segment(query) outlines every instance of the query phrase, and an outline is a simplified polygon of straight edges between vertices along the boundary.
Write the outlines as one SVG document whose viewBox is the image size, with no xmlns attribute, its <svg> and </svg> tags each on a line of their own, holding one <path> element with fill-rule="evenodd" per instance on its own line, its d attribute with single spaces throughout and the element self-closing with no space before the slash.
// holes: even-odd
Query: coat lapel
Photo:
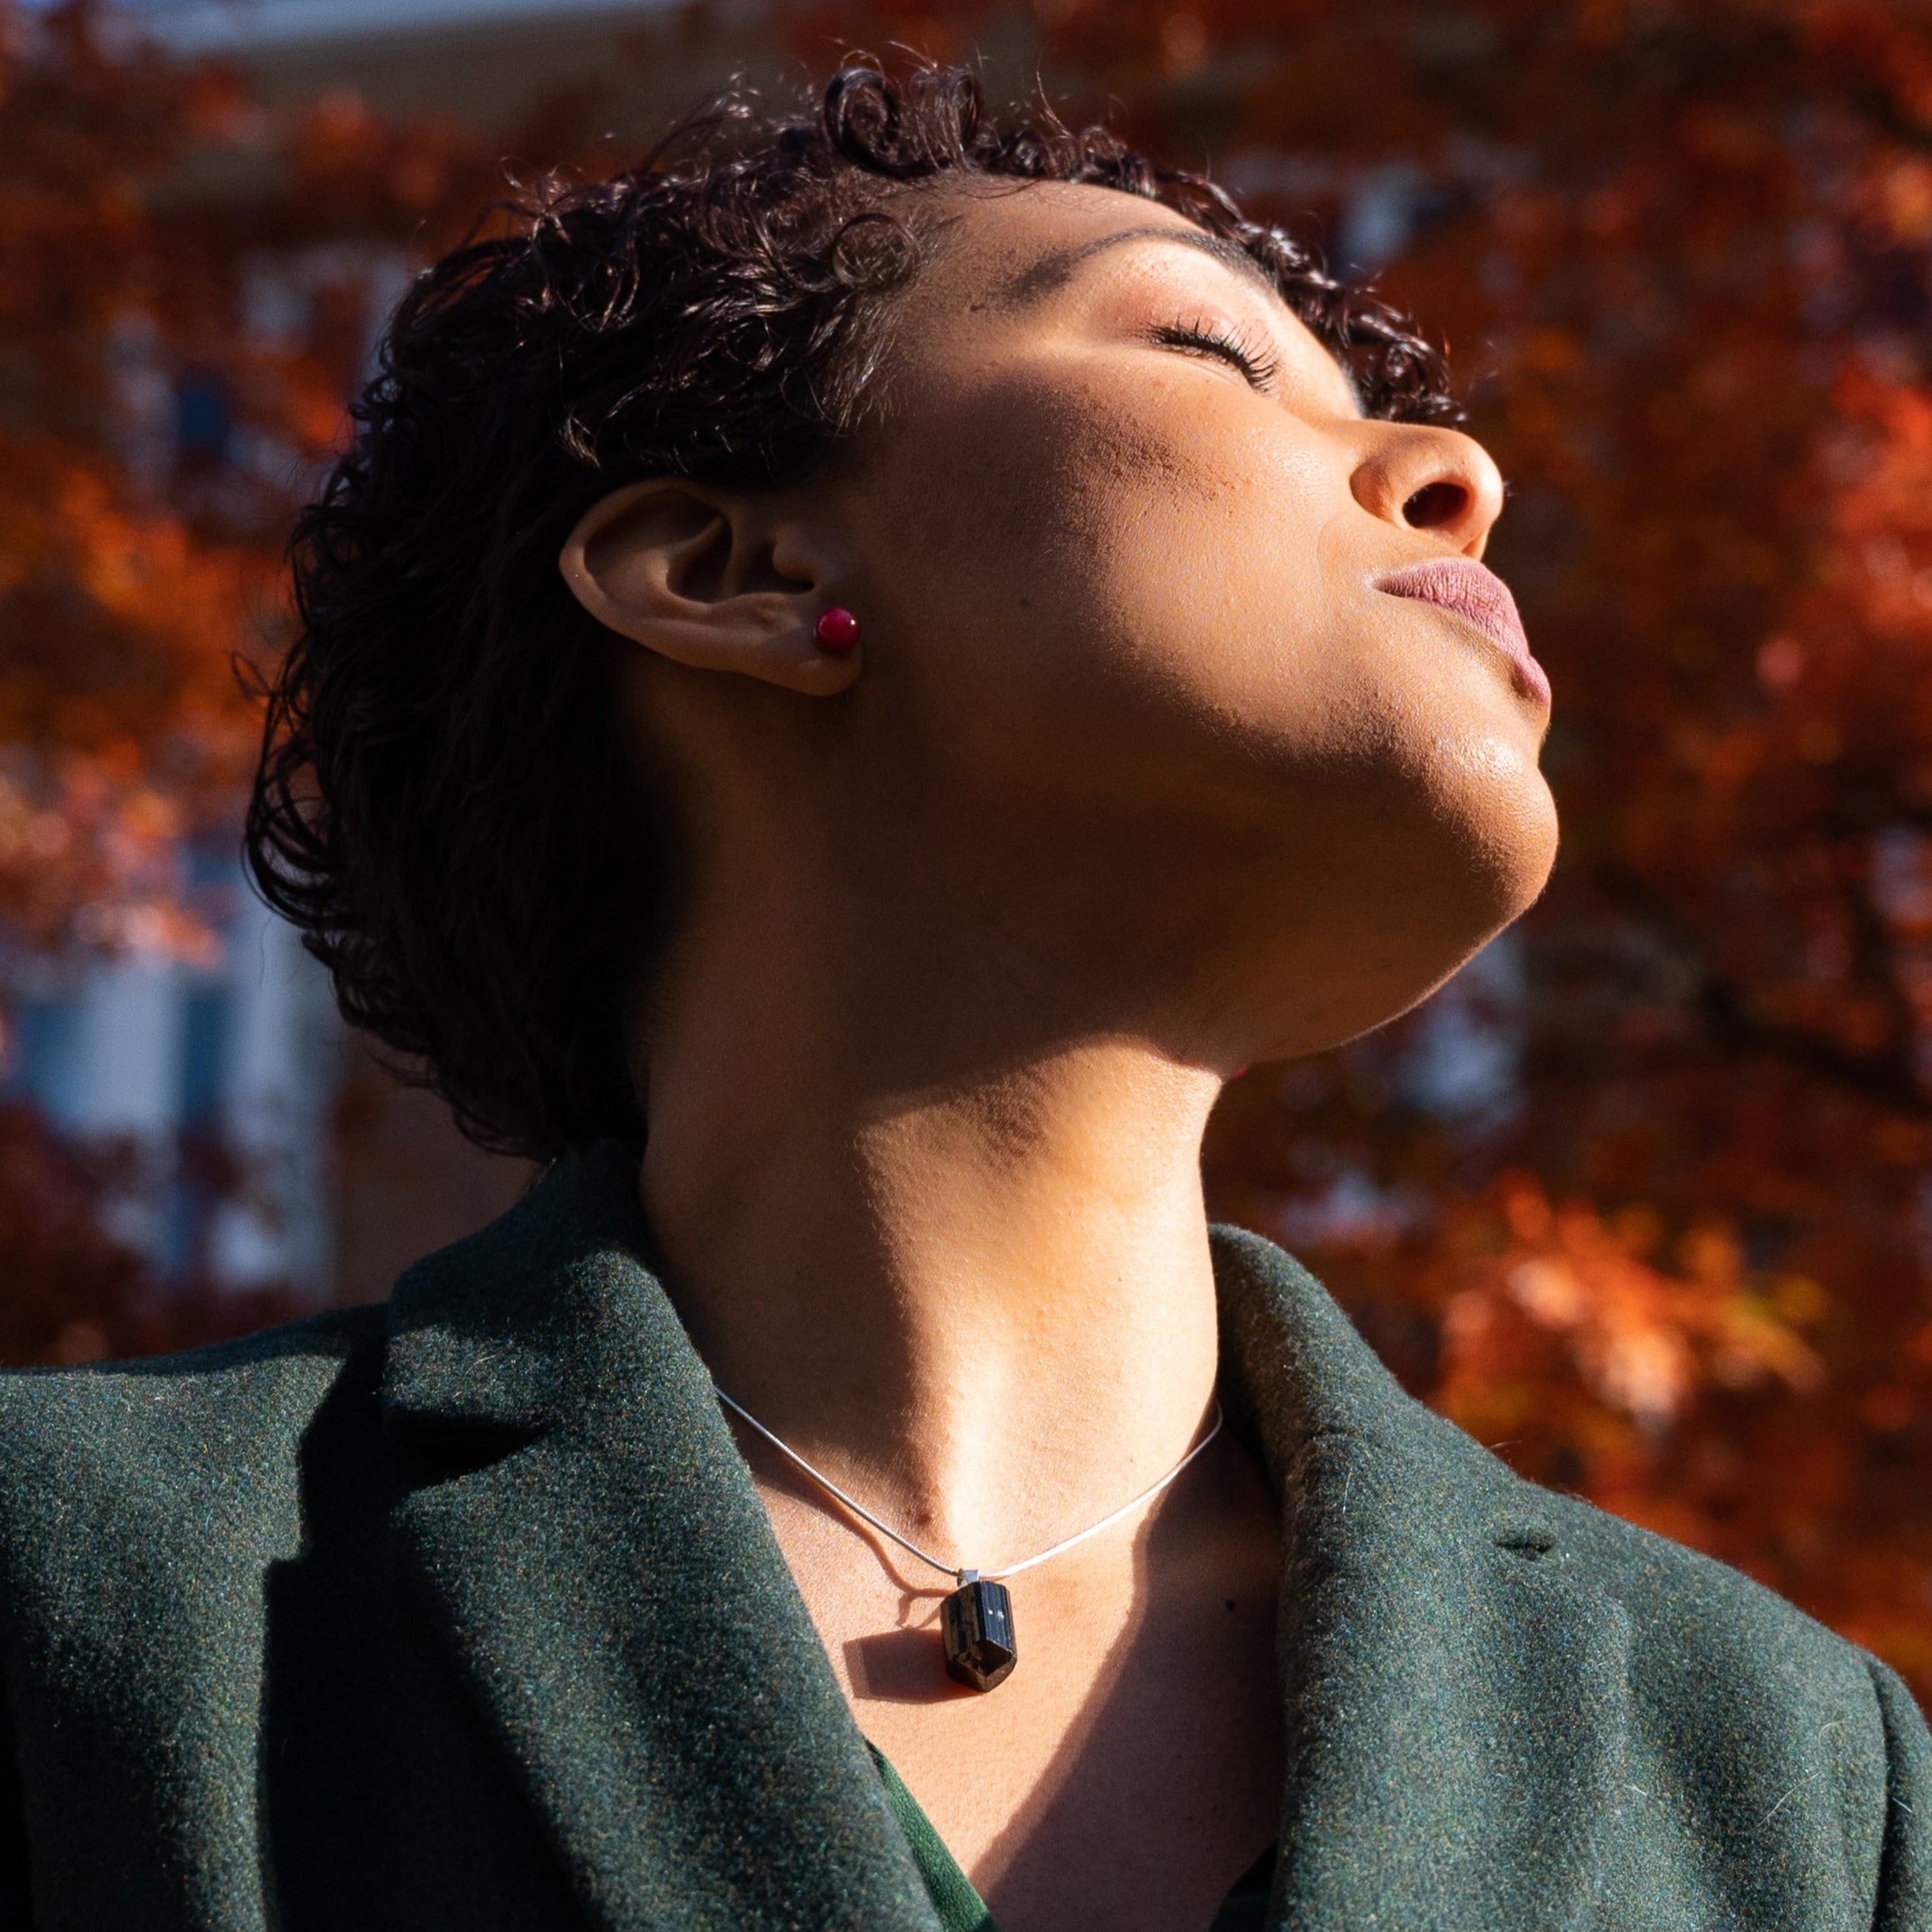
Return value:
<svg viewBox="0 0 1932 1932">
<path fill-rule="evenodd" d="M 393 1524 L 404 1562 L 547 1830 L 592 1925 L 614 1931 L 726 1926 L 936 1932 L 937 1920 L 699 1362 L 653 1272 L 634 1189 L 635 1151 L 613 1145 L 558 1167 L 512 1215 L 408 1272 L 392 1299 L 383 1415 L 405 1480 Z M 1315 1280 L 1264 1241 L 1217 1230 L 1225 1398 L 1232 1427 L 1262 1454 L 1283 1502 L 1285 1556 L 1279 1649 L 1289 1755 L 1272 1924 L 1302 1932 L 1524 1932 L 1589 1923 L 1605 1892 L 1626 1782 L 1626 1623 L 1621 1607 L 1574 1572 L 1545 1497 L 1402 1392 Z"/>
<path fill-rule="evenodd" d="M 878 1932 L 933 1932 L 938 1922 L 701 1367 L 652 1272 L 634 1193 L 634 1151 L 608 1146 L 584 1161 L 561 1164 L 519 1209 L 481 1234 L 413 1268 L 396 1286 L 383 1392 L 384 1419 L 405 1475 L 393 1528 L 430 1612 L 453 1642 L 463 1676 L 506 1747 L 592 1925 L 610 1928 L 853 1927 Z"/>
<path fill-rule="evenodd" d="M 1285 1559 L 1279 1644 L 1289 1754 L 1272 1925 L 1298 1928 L 1511 1932 L 1600 1923 L 1627 1793 L 1627 1619 L 1621 1606 L 1574 1572 L 1545 1495 L 1402 1392 L 1320 1287 L 1286 1256 L 1256 1237 L 1220 1229 L 1216 1239 L 1223 1329 L 1223 1386 L 1232 1424 L 1261 1448 L 1283 1502 Z"/>
</svg>

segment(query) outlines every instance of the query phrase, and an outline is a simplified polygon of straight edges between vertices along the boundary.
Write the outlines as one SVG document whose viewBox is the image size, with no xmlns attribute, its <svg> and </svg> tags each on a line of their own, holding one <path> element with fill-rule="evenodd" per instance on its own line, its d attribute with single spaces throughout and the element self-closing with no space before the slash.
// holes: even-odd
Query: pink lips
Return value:
<svg viewBox="0 0 1932 1932">
<path fill-rule="evenodd" d="M 1507 585 L 1486 567 L 1465 558 L 1444 558 L 1407 566 L 1374 580 L 1374 587 L 1385 593 L 1433 604 L 1467 620 L 1486 634 L 1512 661 L 1521 688 L 1547 709 L 1552 696 L 1546 674 L 1532 655 L 1515 601 Z"/>
</svg>

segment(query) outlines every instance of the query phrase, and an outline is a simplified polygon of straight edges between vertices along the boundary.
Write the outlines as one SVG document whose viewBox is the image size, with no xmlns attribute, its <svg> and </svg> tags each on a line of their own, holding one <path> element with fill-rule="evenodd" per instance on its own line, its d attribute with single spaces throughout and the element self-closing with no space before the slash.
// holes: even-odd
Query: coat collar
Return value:
<svg viewBox="0 0 1932 1932">
<path fill-rule="evenodd" d="M 859 1926 L 884 1932 L 938 1932 L 924 1890 L 697 1355 L 648 1266 L 632 1151 L 611 1144 L 555 1169 L 525 1202 L 489 1229 L 406 1272 L 393 1294 L 381 1403 L 410 1483 L 392 1525 L 431 1615 L 453 1641 L 461 1672 L 507 1747 L 586 1915 L 600 1932 Z"/>
<path fill-rule="evenodd" d="M 432 1610 L 518 1767 L 593 1925 L 616 1928 L 862 1925 L 880 1932 L 935 1932 L 933 1913 L 702 1367 L 654 1273 L 635 1189 L 635 1149 L 611 1143 L 556 1167 L 509 1216 L 405 1273 L 392 1298 L 382 1409 L 409 1476 L 395 1528 Z M 1278 1646 L 1289 1754 L 1273 1923 L 1309 1928 L 1547 1927 L 1555 1898 L 1589 1910 L 1625 1785 L 1626 1626 L 1620 1609 L 1575 1572 L 1541 1493 L 1402 1392 L 1314 1279 L 1264 1241 L 1217 1230 L 1225 1400 L 1233 1428 L 1262 1454 L 1283 1502 L 1286 1554 Z"/>
<path fill-rule="evenodd" d="M 1288 1751 L 1273 1924 L 1342 1932 L 1428 1927 L 1485 1932 L 1595 1924 L 1613 1878 L 1621 1814 L 1628 1800 L 1628 1621 L 1625 1609 L 1582 1574 L 1564 1544 L 1556 1501 L 1403 1392 L 1320 1285 L 1287 1255 L 1249 1234 L 1216 1230 L 1224 1385 L 1232 1421 L 1262 1452 L 1282 1503 L 1285 1556 L 1277 1642 Z"/>
</svg>

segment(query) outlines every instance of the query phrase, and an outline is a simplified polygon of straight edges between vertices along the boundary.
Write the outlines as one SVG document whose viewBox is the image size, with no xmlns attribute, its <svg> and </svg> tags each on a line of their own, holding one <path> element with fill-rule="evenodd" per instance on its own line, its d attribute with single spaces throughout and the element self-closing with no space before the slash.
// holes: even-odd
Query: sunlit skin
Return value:
<svg viewBox="0 0 1932 1932">
<path fill-rule="evenodd" d="M 651 1116 L 641 1185 L 675 1302 L 719 1384 L 906 1534 L 957 1562 L 988 1568 L 1030 1554 L 1114 1508 L 1178 1461 L 1211 1413 L 1217 1357 L 1199 1143 L 1222 1083 L 1247 1064 L 1320 1051 L 1405 1011 L 1536 897 L 1554 855 L 1554 812 L 1536 764 L 1545 706 L 1493 642 L 1457 616 L 1373 588 L 1376 575 L 1433 557 L 1479 557 L 1503 494 L 1491 459 L 1460 433 L 1365 419 L 1343 371 L 1257 276 L 1216 255 L 1181 215 L 1100 188 L 1007 185 L 904 192 L 932 258 L 901 303 L 875 412 L 826 472 L 779 491 L 735 492 L 653 479 L 613 493 L 580 525 L 562 561 L 577 596 L 617 634 L 619 706 L 645 761 L 672 779 L 691 878 L 673 943 L 636 1004 L 635 1068 Z M 781 1546 L 861 1728 L 891 1757 L 1008 1932 L 1201 1932 L 1230 1883 L 1276 1835 L 1283 1765 L 1273 1650 L 1279 1533 L 1263 1475 L 1226 1436 L 1155 1506 L 1012 1585 L 1023 1661 L 1005 1687 L 980 1697 L 943 1678 L 932 1628 L 947 1581 L 864 1532 L 743 1436 Z M 814 646 L 812 623 L 832 604 L 859 615 L 863 642 L 845 659 Z"/>
</svg>

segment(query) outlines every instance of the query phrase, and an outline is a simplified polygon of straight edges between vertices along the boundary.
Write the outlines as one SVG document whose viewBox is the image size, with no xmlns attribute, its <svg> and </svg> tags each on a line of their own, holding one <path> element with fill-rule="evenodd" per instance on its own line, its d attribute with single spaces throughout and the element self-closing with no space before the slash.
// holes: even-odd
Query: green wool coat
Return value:
<svg viewBox="0 0 1932 1932">
<path fill-rule="evenodd" d="M 0 1377 L 1 1926 L 78 1932 L 540 1932 L 561 1928 L 934 1931 L 935 1913 L 696 1355 L 647 1264 L 630 1154 L 614 1146 L 560 1167 L 497 1225 L 409 1271 L 387 1307 L 342 1311 L 174 1359 Z M 1286 1536 L 1278 1642 L 1288 1765 L 1272 1925 L 1319 1931 L 1932 1932 L 1932 1742 L 1908 1693 L 1885 1667 L 1731 1570 L 1528 1483 L 1401 1392 L 1313 1279 L 1260 1239 L 1218 1231 L 1226 1408 L 1280 1491 Z"/>
</svg>

